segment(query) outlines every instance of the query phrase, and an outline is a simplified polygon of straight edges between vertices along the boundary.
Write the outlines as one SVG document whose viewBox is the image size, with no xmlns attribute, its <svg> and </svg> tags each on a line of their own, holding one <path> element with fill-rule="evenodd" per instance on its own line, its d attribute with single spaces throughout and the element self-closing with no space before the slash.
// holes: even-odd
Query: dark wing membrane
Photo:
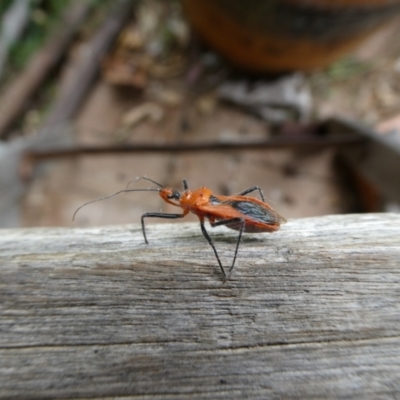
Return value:
<svg viewBox="0 0 400 400">
<path fill-rule="evenodd" d="M 208 200 L 211 205 L 216 205 L 223 204 L 223 202 L 216 197 L 212 195 L 211 194 Z"/>
<path fill-rule="evenodd" d="M 229 205 L 236 210 L 242 214 L 253 220 L 261 222 L 272 225 L 278 224 L 285 221 L 284 219 L 272 209 L 262 205 L 257 202 L 239 200 L 241 201 L 224 201 L 223 204 L 225 205 Z"/>
<path fill-rule="evenodd" d="M 218 221 L 228 221 L 236 218 L 244 219 L 245 223 L 244 227 L 244 231 L 249 233 L 266 232 L 272 232 L 278 230 L 281 224 L 287 221 L 266 204 L 260 200 L 237 195 L 235 199 L 231 199 L 226 196 L 210 196 L 208 200 L 208 204 L 203 204 L 198 207 L 197 213 L 209 219 L 211 223 Z M 232 222 L 226 223 L 226 227 L 236 230 L 242 229 L 241 222 Z"/>
</svg>

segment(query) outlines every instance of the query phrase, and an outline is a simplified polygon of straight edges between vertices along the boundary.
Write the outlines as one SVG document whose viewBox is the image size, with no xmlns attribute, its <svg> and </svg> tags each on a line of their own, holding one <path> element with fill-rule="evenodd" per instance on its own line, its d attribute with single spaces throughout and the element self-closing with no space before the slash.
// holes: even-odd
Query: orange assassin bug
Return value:
<svg viewBox="0 0 400 400">
<path fill-rule="evenodd" d="M 81 208 L 88 204 L 110 198 L 122 193 L 141 191 L 157 191 L 162 199 L 167 203 L 182 209 L 182 213 L 147 212 L 141 216 L 142 231 L 145 243 L 148 244 L 144 220 L 148 218 L 157 218 L 176 219 L 183 218 L 190 212 L 196 215 L 199 219 L 202 233 L 212 248 L 225 281 L 228 277 L 224 269 L 213 241 L 205 228 L 204 222 L 207 218 L 211 227 L 224 226 L 239 232 L 233 259 L 229 272 L 229 277 L 235 265 L 241 237 L 243 232 L 255 233 L 264 232 L 274 232 L 280 228 L 280 224 L 287 221 L 276 212 L 266 203 L 262 190 L 257 186 L 251 187 L 233 196 L 214 195 L 211 190 L 205 187 L 191 191 L 188 186 L 187 181 L 183 178 L 183 192 L 166 187 L 155 181 L 146 177 L 141 177 L 133 181 L 146 180 L 160 187 L 159 188 L 137 189 L 125 189 L 105 197 L 85 203 L 74 212 L 73 219 Z M 246 195 L 258 190 L 261 200 Z"/>
</svg>

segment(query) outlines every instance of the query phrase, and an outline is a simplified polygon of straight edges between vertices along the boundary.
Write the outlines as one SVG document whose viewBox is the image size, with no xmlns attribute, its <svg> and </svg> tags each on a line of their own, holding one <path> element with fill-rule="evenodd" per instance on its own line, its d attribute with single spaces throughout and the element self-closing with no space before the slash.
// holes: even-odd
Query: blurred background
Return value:
<svg viewBox="0 0 400 400">
<path fill-rule="evenodd" d="M 366 0 L 201 0 L 1 0 L 0 8 L 0 227 L 65 226 L 88 226 L 139 222 L 141 214 L 147 211 L 177 212 L 152 192 L 124 194 L 83 208 L 72 222 L 73 212 L 84 203 L 120 190 L 137 177 L 146 176 L 166 186 L 182 189 L 182 178 L 187 179 L 192 189 L 205 186 L 222 195 L 234 194 L 257 184 L 263 189 L 268 203 L 286 218 L 357 212 L 399 211 L 400 130 L 400 1 Z M 130 188 L 153 187 L 147 182 L 131 183 Z"/>
</svg>

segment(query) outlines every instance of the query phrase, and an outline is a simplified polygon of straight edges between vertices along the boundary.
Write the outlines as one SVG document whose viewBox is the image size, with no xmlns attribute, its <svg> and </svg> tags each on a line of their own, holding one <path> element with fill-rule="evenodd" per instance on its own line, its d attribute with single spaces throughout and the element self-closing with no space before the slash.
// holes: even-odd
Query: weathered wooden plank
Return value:
<svg viewBox="0 0 400 400">
<path fill-rule="evenodd" d="M 149 225 L 149 246 L 144 245 L 139 225 L 83 229 L 41 229 L 0 230 L 0 398 L 103 398 L 107 396 L 134 396 L 138 398 L 336 398 L 340 397 L 372 399 L 400 396 L 400 215 L 392 214 L 338 216 L 293 220 L 273 234 L 246 235 L 231 280 L 223 283 L 212 252 L 196 224 Z M 221 228 L 214 231 L 216 244 L 224 263 L 229 264 L 234 250 L 235 232 Z"/>
</svg>

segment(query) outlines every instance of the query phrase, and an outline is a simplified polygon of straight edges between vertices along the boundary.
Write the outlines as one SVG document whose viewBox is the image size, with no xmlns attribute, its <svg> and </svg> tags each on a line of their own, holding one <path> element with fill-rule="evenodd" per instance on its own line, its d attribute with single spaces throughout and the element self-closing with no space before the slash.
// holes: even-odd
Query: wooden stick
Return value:
<svg viewBox="0 0 400 400">
<path fill-rule="evenodd" d="M 127 144 L 116 146 L 77 146 L 43 151 L 33 150 L 25 155 L 34 161 L 79 156 L 97 155 L 127 153 L 169 153 L 192 152 L 204 152 L 238 150 L 258 150 L 288 148 L 305 148 L 310 149 L 341 146 L 351 147 L 353 145 L 359 145 L 366 142 L 363 138 L 355 137 L 347 137 L 340 135 L 326 138 L 310 135 L 306 135 L 300 138 L 283 136 L 271 139 L 230 141 L 222 141 L 172 142 L 159 144 L 155 143 L 147 143 Z"/>
<path fill-rule="evenodd" d="M 400 392 L 400 214 L 331 215 L 290 221 L 274 234 L 245 234 L 231 280 L 223 283 L 212 251 L 202 236 L 198 223 L 148 225 L 149 245 L 144 245 L 140 225 L 78 229 L 62 228 L 44 228 L 3 230 L 0 235 L 0 398 L 98 398 L 124 396 L 151 399 L 325 398 L 355 398 L 370 399 L 397 398 Z M 223 228 L 211 231 L 224 265 L 230 265 L 237 233 Z"/>
<path fill-rule="evenodd" d="M 126 144 L 118 146 L 80 146 L 66 147 L 43 150 L 29 150 L 24 153 L 19 168 L 19 175 L 24 181 L 32 178 L 36 163 L 48 160 L 85 156 L 96 156 L 125 153 L 158 153 L 213 152 L 255 150 L 270 150 L 282 148 L 303 149 L 312 149 L 330 147 L 340 147 L 345 146 L 351 148 L 365 144 L 366 140 L 362 138 L 352 136 L 348 137 L 340 135 L 323 138 L 311 135 L 306 135 L 302 137 L 288 137 L 282 136 L 277 138 L 262 140 L 245 140 L 226 142 L 213 141 L 191 142 L 173 142 L 160 144 L 150 143 Z"/>
<path fill-rule="evenodd" d="M 45 45 L 32 59 L 25 70 L 5 89 L 0 99 L 0 137 L 6 137 L 9 128 L 15 120 L 23 111 L 29 99 L 42 84 L 52 69 L 57 65 L 68 46 L 83 22 L 86 19 L 91 7 L 92 0 L 85 0 L 75 3 L 68 9 L 65 18 L 65 24 L 50 42 Z"/>
<path fill-rule="evenodd" d="M 0 34 L 0 79 L 2 78 L 4 67 L 8 58 L 10 48 L 17 42 L 24 30 L 29 20 L 29 15 L 30 7 L 29 0 L 14 0 L 8 7 L 0 18 L 0 27 L 1 25 Z"/>
<path fill-rule="evenodd" d="M 89 89 L 97 77 L 101 64 L 103 58 L 118 35 L 125 24 L 129 21 L 133 14 L 133 9 L 138 0 L 118 0 L 113 11 L 108 17 L 88 44 L 86 52 L 74 74 L 69 80 L 68 84 L 64 85 L 64 90 L 60 92 L 47 119 L 44 123 L 43 128 L 51 128 L 65 122 L 74 117 L 77 112 L 80 108 L 84 99 L 87 94 Z"/>
</svg>

